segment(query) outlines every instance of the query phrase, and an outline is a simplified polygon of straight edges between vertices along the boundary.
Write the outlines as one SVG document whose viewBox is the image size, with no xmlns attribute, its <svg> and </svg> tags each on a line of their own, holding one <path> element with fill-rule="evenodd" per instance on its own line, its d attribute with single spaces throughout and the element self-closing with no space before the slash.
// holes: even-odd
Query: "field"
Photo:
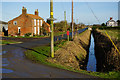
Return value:
<svg viewBox="0 0 120 80">
<path fill-rule="evenodd" d="M 106 35 L 105 32 L 106 31 L 111 38 L 112 40 L 116 41 L 120 41 L 120 30 L 114 29 L 116 30 L 112 29 L 114 30 L 110 29 L 112 30 L 98 30 L 100 31 Z"/>
</svg>

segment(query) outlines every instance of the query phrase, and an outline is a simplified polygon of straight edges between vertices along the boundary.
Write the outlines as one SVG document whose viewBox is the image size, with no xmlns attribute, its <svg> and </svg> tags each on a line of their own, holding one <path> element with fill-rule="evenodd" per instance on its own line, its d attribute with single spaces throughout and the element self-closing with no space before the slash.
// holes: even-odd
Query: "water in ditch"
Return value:
<svg viewBox="0 0 120 80">
<path fill-rule="evenodd" d="M 92 33 L 91 35 L 90 45 L 89 52 L 89 56 L 87 66 L 87 71 L 92 71 L 96 72 L 96 62 L 95 51 L 94 47 L 95 49 L 94 38 Z"/>
</svg>

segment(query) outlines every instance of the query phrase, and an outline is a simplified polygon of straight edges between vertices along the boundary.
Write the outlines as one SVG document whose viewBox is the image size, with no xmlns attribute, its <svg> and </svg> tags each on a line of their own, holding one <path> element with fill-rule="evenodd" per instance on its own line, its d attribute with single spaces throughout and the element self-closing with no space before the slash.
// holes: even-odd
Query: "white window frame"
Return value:
<svg viewBox="0 0 120 80">
<path fill-rule="evenodd" d="M 19 32 L 19 28 L 21 33 L 21 27 L 18 27 L 18 34 Z"/>
<path fill-rule="evenodd" d="M 34 26 L 36 26 L 36 19 L 34 19 Z"/>
<path fill-rule="evenodd" d="M 36 36 L 36 27 L 34 27 L 34 33 Z"/>
<path fill-rule="evenodd" d="M 17 21 L 13 21 L 13 24 L 16 25 L 17 25 Z"/>
<path fill-rule="evenodd" d="M 39 25 L 39 18 L 37 21 L 38 27 Z"/>
<path fill-rule="evenodd" d="M 40 28 L 38 26 L 38 36 L 40 32 Z"/>
</svg>

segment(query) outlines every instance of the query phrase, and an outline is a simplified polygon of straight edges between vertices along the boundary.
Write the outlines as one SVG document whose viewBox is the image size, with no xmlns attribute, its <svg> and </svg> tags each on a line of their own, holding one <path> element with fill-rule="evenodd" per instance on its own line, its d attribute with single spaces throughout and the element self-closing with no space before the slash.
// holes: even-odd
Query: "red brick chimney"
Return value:
<svg viewBox="0 0 120 80">
<path fill-rule="evenodd" d="M 110 17 L 110 20 L 112 20 L 112 17 Z"/>
<path fill-rule="evenodd" d="M 27 9 L 23 6 L 22 10 L 22 14 L 27 14 Z"/>
<path fill-rule="evenodd" d="M 35 15 L 38 15 L 39 14 L 38 10 L 39 9 L 35 10 Z"/>
</svg>

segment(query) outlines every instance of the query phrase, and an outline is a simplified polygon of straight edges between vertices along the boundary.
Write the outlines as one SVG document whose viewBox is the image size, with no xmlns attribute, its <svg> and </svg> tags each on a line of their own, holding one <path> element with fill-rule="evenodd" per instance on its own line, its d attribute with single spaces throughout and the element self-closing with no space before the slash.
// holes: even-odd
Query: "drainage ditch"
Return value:
<svg viewBox="0 0 120 80">
<path fill-rule="evenodd" d="M 102 33 L 96 30 L 91 31 L 93 32 L 93 34 L 95 45 L 95 49 L 96 63 L 97 63 L 96 66 L 96 71 L 99 72 L 104 72 L 115 71 L 119 71 L 120 69 L 120 58 L 117 58 L 120 56 L 114 51 L 116 51 L 114 47 L 108 37 L 106 36 Z"/>
<path fill-rule="evenodd" d="M 96 72 L 96 61 L 95 52 L 94 48 L 95 48 L 94 42 L 94 38 L 92 32 L 91 34 L 90 45 L 89 50 L 89 54 L 87 66 L 87 71 L 92 71 Z"/>
</svg>

